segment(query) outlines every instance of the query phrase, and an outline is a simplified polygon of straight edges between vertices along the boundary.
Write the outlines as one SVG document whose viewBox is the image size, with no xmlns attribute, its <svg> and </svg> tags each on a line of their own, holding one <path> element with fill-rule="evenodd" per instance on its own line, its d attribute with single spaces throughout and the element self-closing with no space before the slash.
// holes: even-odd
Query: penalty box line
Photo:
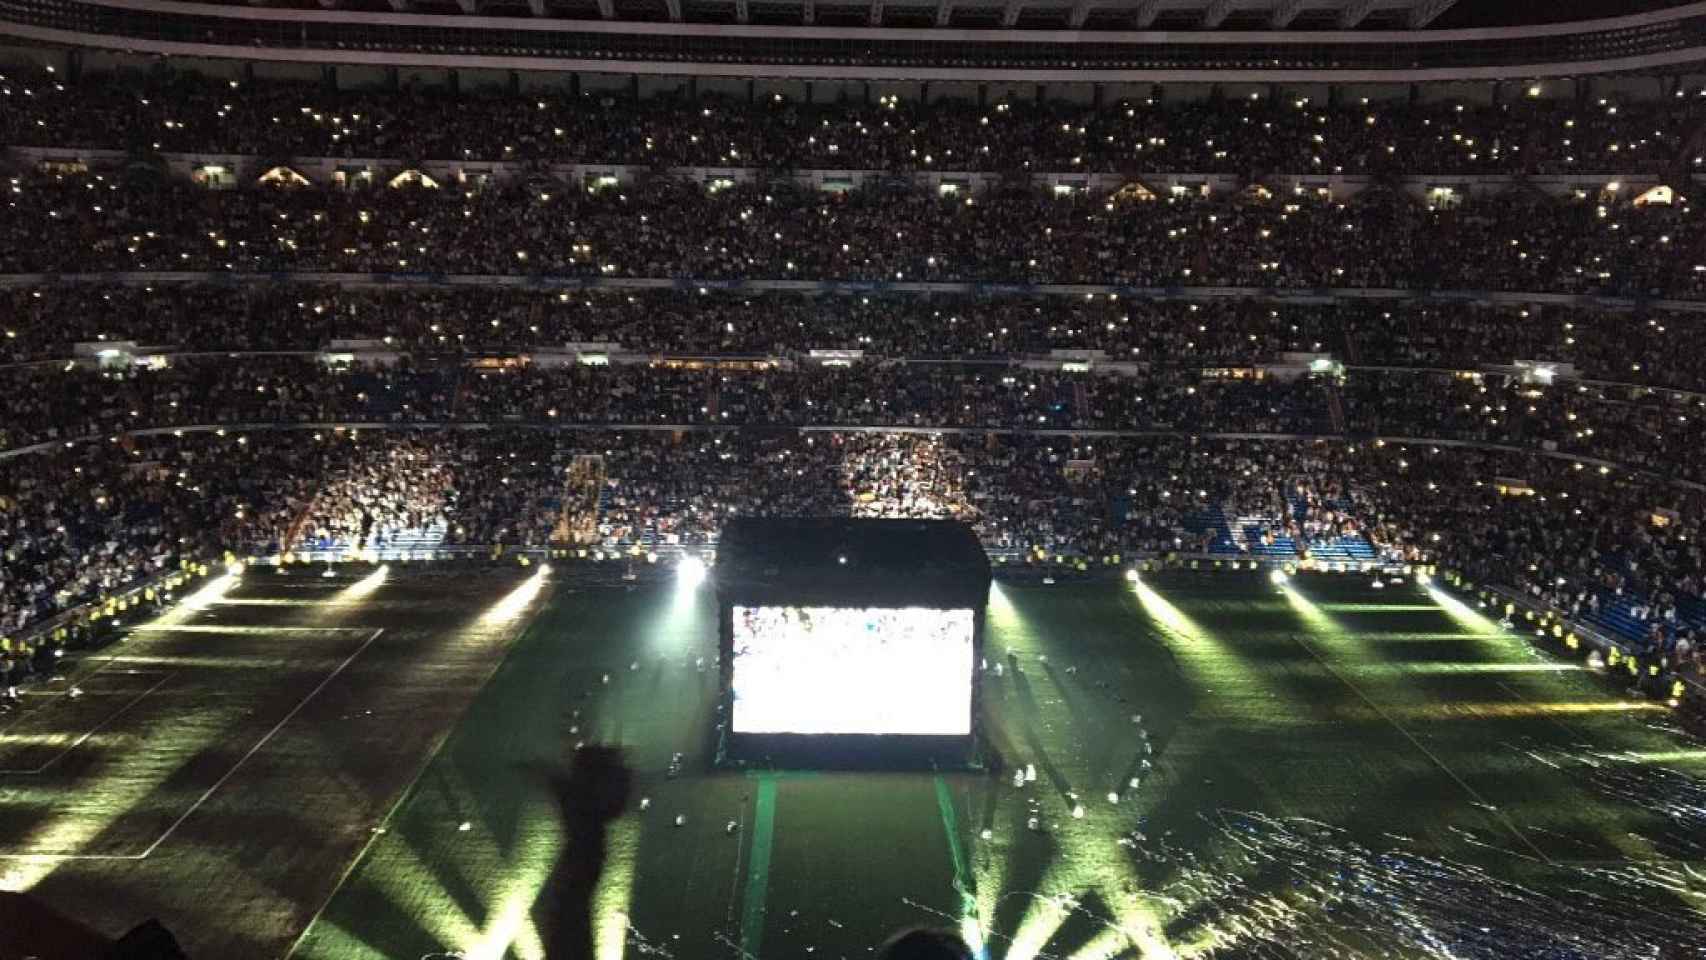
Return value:
<svg viewBox="0 0 1706 960">
<path fill-rule="evenodd" d="M 1300 634 L 1293 634 L 1293 639 L 1330 673 L 1361 699 L 1435 765 L 1463 789 L 1476 805 L 1490 812 L 1509 830 L 1511 834 L 1532 852 L 1539 861 L 1549 865 L 1555 865 L 1555 861 L 1539 848 L 1510 818 L 1503 810 L 1488 801 L 1476 790 L 1351 680 L 1333 666 Z"/>
<path fill-rule="evenodd" d="M 159 680 L 84 733 L 44 763 L 32 769 L 0 769 L 0 776 L 30 776 L 42 774 L 132 708 L 173 678 L 175 674 L 167 673 Z M 4 742 L 5 736 L 0 733 L 0 743 Z"/>
<path fill-rule="evenodd" d="M 325 677 L 243 755 L 182 814 L 168 826 L 164 832 L 139 854 L 0 853 L 0 860 L 18 860 L 40 862 L 83 861 L 143 861 L 151 856 L 198 810 L 317 696 L 385 632 L 385 628 L 377 628 L 364 642 Z"/>
</svg>

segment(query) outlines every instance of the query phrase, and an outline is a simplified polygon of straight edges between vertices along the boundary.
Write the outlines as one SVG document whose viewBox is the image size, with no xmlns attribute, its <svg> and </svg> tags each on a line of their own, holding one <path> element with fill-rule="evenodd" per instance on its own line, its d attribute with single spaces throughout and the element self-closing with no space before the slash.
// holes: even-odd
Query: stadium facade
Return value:
<svg viewBox="0 0 1706 960">
<path fill-rule="evenodd" d="M 1455 15 L 1455 0 L 1039 0 L 828 3 L 670 0 L 454 0 L 324 0 L 279 6 L 146 0 L 8 0 L 0 6 L 0 35 L 21 46 L 5 52 L 60 64 L 69 73 L 147 65 L 165 57 L 201 70 L 325 77 L 353 88 L 415 81 L 470 86 L 609 88 L 641 94 L 689 89 L 822 102 L 874 95 L 926 100 L 1006 97 L 999 83 L 1029 85 L 1032 96 L 1086 102 L 1149 95 L 1154 84 L 1186 85 L 1171 95 L 1202 95 L 1191 84 L 1322 85 L 1321 98 L 1406 95 L 1413 84 L 1473 82 L 1476 91 L 1453 91 L 1452 96 L 1497 97 L 1509 83 L 1597 75 L 1598 81 L 1563 84 L 1547 95 L 1585 96 L 1594 91 L 1657 96 L 1687 86 L 1706 58 L 1706 4 L 1564 4 L 1556 11 L 1584 13 L 1585 19 L 1523 25 L 1484 25 L 1486 13 Z M 1467 26 L 1438 28 L 1455 17 Z"/>
</svg>

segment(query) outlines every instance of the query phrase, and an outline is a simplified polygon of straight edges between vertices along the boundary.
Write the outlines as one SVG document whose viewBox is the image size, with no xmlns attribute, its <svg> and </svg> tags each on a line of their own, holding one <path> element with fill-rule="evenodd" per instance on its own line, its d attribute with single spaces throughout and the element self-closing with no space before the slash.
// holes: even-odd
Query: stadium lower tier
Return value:
<svg viewBox="0 0 1706 960">
<path fill-rule="evenodd" d="M 552 547 L 614 557 L 672 551 L 711 552 L 724 521 L 737 516 L 953 517 L 970 523 L 991 553 L 1012 567 L 1128 564 L 1137 557 L 1182 554 L 1259 559 L 1275 563 L 1440 562 L 1462 570 L 1476 583 L 1518 590 L 1684 666 L 1697 658 L 1693 636 L 1705 626 L 1701 495 L 1657 478 L 1517 451 L 1320 439 L 1080 438 L 1029 435 L 714 431 L 546 431 L 500 427 L 478 431 L 318 430 L 132 435 L 9 459 L 0 481 L 0 629 L 19 664 L 48 651 L 56 615 L 191 561 L 216 563 L 226 553 L 421 556 L 452 547 Z"/>
<path fill-rule="evenodd" d="M 1042 367 L 1013 358 L 991 363 L 947 363 L 753 358 L 545 364 L 532 356 L 445 361 L 390 356 L 391 365 L 349 366 L 347 354 L 315 357 L 155 355 L 69 365 L 37 365 L 0 372 L 8 403 L 0 416 L 0 451 L 13 452 L 140 431 L 224 425 L 357 423 L 441 425 L 498 424 L 559 429 L 622 428 L 905 429 L 936 431 L 1278 434 L 1410 438 L 1509 446 L 1586 459 L 1594 467 L 1646 471 L 1688 483 L 1706 479 L 1706 394 L 1549 376 L 1534 368 L 1492 367 L 1477 371 L 1345 367 L 1325 358 L 1306 365 L 1166 366 L 1073 370 L 1059 359 Z"/>
</svg>

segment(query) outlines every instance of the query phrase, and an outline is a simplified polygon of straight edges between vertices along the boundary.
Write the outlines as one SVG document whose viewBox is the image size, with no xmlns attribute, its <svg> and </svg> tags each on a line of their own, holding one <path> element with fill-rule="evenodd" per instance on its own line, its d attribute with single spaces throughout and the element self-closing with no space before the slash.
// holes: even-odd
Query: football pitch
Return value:
<svg viewBox="0 0 1706 960">
<path fill-rule="evenodd" d="M 956 928 L 993 958 L 1215 957 L 1695 957 L 1706 953 L 1706 746 L 1673 731 L 1665 705 L 1625 696 L 1618 683 L 1495 625 L 1470 606 L 1406 581 L 1377 590 L 1365 576 L 1303 576 L 1279 587 L 1257 573 L 1160 573 L 1137 583 L 996 584 L 991 595 L 981 694 L 982 769 L 888 772 L 716 769 L 716 610 L 710 589 L 519 569 L 438 568 L 319 575 L 255 571 L 89 658 L 69 682 L 45 688 L 0 729 L 0 887 L 29 890 L 114 932 L 158 914 L 196 956 L 313 958 L 542 957 L 536 918 L 562 841 L 540 778 L 584 743 L 620 744 L 636 772 L 635 802 L 611 830 L 606 871 L 594 898 L 595 958 L 864 958 L 891 931 L 919 923 Z"/>
</svg>

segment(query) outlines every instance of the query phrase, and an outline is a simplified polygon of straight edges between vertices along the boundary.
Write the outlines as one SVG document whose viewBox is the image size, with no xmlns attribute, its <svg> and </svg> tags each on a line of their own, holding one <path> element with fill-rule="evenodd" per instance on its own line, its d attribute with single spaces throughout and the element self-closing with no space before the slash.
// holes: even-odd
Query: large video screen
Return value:
<svg viewBox="0 0 1706 960">
<path fill-rule="evenodd" d="M 965 735 L 970 733 L 973 672 L 973 611 L 969 609 L 736 606 L 733 610 L 733 732 L 742 733 L 922 735 Z"/>
</svg>

